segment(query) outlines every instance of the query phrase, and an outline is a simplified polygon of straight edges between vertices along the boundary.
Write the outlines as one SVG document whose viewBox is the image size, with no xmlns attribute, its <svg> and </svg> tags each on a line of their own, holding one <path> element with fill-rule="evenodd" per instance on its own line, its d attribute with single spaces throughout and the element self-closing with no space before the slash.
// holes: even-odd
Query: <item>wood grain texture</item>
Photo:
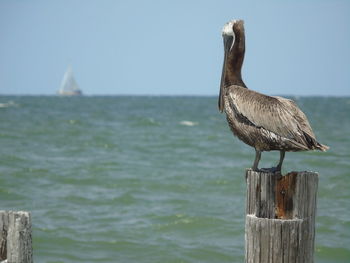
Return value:
<svg viewBox="0 0 350 263">
<path fill-rule="evenodd" d="M 256 172 L 248 169 L 246 173 L 247 183 L 245 244 L 246 245 L 245 258 L 245 262 L 250 263 L 303 263 L 308 263 L 313 262 L 315 231 L 316 195 L 317 195 L 318 175 L 312 172 L 292 172 L 284 176 L 276 173 Z"/>
<path fill-rule="evenodd" d="M 1 260 L 7 260 L 8 263 L 32 263 L 33 261 L 32 239 L 31 220 L 31 216 L 29 212 L 19 211 L 0 211 L 0 252 Z"/>
<path fill-rule="evenodd" d="M 7 257 L 7 241 L 8 223 L 8 213 L 4 211 L 0 211 L 0 259 L 1 261 L 6 259 Z"/>
</svg>

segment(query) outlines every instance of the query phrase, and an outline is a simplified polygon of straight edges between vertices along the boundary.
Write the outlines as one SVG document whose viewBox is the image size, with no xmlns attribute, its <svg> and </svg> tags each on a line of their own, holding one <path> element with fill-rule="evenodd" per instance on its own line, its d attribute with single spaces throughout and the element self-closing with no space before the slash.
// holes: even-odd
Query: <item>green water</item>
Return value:
<svg viewBox="0 0 350 263">
<path fill-rule="evenodd" d="M 34 256 L 36 262 L 243 262 L 244 258 L 245 168 L 251 166 L 254 158 L 254 150 L 233 137 L 229 130 L 223 115 L 218 112 L 215 97 L 91 97 L 71 98 L 49 97 L 12 97 L 0 96 L 0 210 L 27 210 L 32 212 Z M 350 98 L 303 98 L 293 98 L 308 116 L 319 141 L 332 147 L 328 152 L 287 153 L 283 171 L 298 170 L 318 171 L 320 178 L 319 182 L 316 239 L 316 262 L 350 262 Z M 278 153 L 263 153 L 261 163 L 263 167 L 275 165 L 279 158 Z"/>
</svg>

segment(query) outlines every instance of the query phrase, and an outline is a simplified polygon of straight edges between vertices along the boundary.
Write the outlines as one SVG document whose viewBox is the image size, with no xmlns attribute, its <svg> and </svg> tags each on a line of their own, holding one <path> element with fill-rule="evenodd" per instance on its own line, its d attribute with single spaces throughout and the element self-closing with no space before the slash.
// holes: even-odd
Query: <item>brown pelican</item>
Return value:
<svg viewBox="0 0 350 263">
<path fill-rule="evenodd" d="M 241 74 L 241 70 L 244 58 L 245 48 L 245 37 L 243 20 L 234 20 L 225 24 L 222 33 L 224 44 L 224 61 L 221 79 L 220 90 L 218 105 L 221 112 L 225 111 L 228 123 L 234 135 L 247 144 L 255 148 L 256 154 L 254 163 L 252 169 L 258 171 L 258 164 L 261 157 L 261 152 L 276 150 L 280 151 L 280 159 L 277 167 L 271 168 L 271 171 L 276 171 L 280 172 L 286 151 L 298 151 L 317 150 L 326 151 L 329 147 L 321 144 L 317 141 L 306 116 L 298 107 L 294 101 L 285 98 L 274 96 L 268 96 L 248 89 L 242 79 Z"/>
</svg>

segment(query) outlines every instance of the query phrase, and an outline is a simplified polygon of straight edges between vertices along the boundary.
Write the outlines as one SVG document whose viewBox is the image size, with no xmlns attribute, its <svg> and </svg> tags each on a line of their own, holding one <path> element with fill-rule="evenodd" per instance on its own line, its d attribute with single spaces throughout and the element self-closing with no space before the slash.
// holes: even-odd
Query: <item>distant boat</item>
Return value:
<svg viewBox="0 0 350 263">
<path fill-rule="evenodd" d="M 82 91 L 80 90 L 78 85 L 73 75 L 73 72 L 71 67 L 68 67 L 68 68 L 63 77 L 60 89 L 57 92 L 58 95 L 65 96 L 77 96 L 82 95 Z"/>
</svg>

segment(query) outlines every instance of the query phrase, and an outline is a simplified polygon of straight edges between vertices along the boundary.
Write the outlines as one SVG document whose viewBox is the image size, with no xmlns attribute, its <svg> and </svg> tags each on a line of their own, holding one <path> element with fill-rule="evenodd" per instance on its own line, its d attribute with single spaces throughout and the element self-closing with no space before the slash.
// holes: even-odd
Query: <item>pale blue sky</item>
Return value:
<svg viewBox="0 0 350 263">
<path fill-rule="evenodd" d="M 125 94 L 176 95 L 218 95 L 223 55 L 223 47 L 221 33 L 222 26 L 229 20 L 241 18 L 245 20 L 246 39 L 246 56 L 243 71 L 243 78 L 249 88 L 266 94 L 313 95 L 334 95 L 339 96 L 350 95 L 350 1 L 345 0 L 315 1 L 192 1 L 186 0 L 164 1 L 109 1 L 105 0 L 97 1 L 76 0 L 72 1 L 44 1 L 0 0 L 0 94 L 54 94 L 59 87 L 66 68 L 71 65 L 78 83 L 85 94 Z"/>
</svg>

